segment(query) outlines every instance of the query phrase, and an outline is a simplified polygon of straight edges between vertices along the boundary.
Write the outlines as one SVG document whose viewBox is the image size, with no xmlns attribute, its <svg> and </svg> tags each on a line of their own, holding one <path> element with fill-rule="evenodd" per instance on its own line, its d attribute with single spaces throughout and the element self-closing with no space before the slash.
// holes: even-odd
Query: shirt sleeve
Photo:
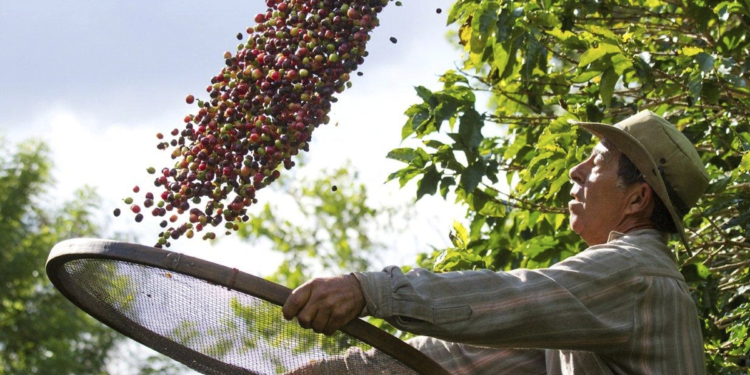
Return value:
<svg viewBox="0 0 750 375">
<path fill-rule="evenodd" d="M 532 270 L 519 269 L 507 272 L 494 272 L 485 270 L 436 274 L 423 269 L 415 269 L 405 274 L 397 267 L 387 267 L 382 272 L 356 273 L 365 296 L 367 312 L 373 316 L 385 319 L 399 329 L 444 340 L 481 346 L 512 348 L 540 348 L 605 352 L 617 350 L 631 338 L 634 322 L 634 308 L 639 290 L 643 284 L 633 273 L 634 263 L 631 254 L 613 247 L 588 250 L 546 269 Z"/>
</svg>

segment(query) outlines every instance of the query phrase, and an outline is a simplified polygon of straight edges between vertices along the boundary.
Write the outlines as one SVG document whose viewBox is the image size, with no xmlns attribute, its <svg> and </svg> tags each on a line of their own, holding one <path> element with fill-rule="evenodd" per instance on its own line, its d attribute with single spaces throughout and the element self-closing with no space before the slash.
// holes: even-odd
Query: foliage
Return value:
<svg viewBox="0 0 750 375">
<path fill-rule="evenodd" d="M 453 231 L 454 248 L 421 257 L 420 264 L 442 270 L 485 268 L 500 270 L 549 266 L 584 249 L 586 245 L 569 229 L 566 209 L 570 184 L 567 171 L 586 156 L 595 142 L 589 134 L 569 124 L 568 120 L 614 123 L 646 108 L 669 119 L 696 145 L 710 175 L 711 187 L 698 206 L 686 218 L 694 253 L 690 254 L 675 240 L 681 270 L 690 284 L 704 327 L 706 358 L 711 373 L 734 374 L 748 373 L 750 345 L 748 338 L 750 279 L 750 115 L 750 3 L 746 0 L 723 1 L 713 0 L 628 0 L 606 1 L 582 0 L 456 0 L 448 15 L 448 23 L 459 27 L 457 37 L 463 51 L 460 69 L 445 72 L 440 79 L 444 88 L 434 92 L 422 87 L 415 88 L 421 102 L 410 106 L 401 136 L 421 146 L 394 150 L 387 156 L 408 164 L 388 177 L 403 184 L 417 178 L 417 199 L 438 193 L 446 199 L 449 194 L 466 207 L 468 228 L 457 222 Z M 477 98 L 488 98 L 488 104 L 477 103 Z"/>
<path fill-rule="evenodd" d="M 27 142 L 20 144 L 17 150 L 11 150 L 6 142 L 0 142 L 3 146 L 0 150 L 0 292 L 0 374 L 32 374 L 53 372 L 57 374 L 102 374 L 108 353 L 118 337 L 116 333 L 100 324 L 77 308 L 54 289 L 45 274 L 45 260 L 49 251 L 57 242 L 69 238 L 95 235 L 99 229 L 92 219 L 93 210 L 97 203 L 97 197 L 89 188 L 78 191 L 74 199 L 55 210 L 43 210 L 41 202 L 52 182 L 49 175 L 50 164 L 47 146 L 38 142 Z"/>
<path fill-rule="evenodd" d="M 266 203 L 261 211 L 253 215 L 248 222 L 241 225 L 238 234 L 241 238 L 252 243 L 263 241 L 270 242 L 272 250 L 280 252 L 284 255 L 284 261 L 269 279 L 291 288 L 298 286 L 315 274 L 319 276 L 322 272 L 337 274 L 368 269 L 371 261 L 385 245 L 373 237 L 380 229 L 387 228 L 395 211 L 387 206 L 377 209 L 371 207 L 365 186 L 358 181 L 357 174 L 353 167 L 347 164 L 332 171 L 324 171 L 313 180 L 302 178 L 293 184 L 283 179 L 279 181 L 286 198 L 274 202 L 293 202 L 292 207 Z"/>
<path fill-rule="evenodd" d="M 242 239 L 251 243 L 271 243 L 271 249 L 283 253 L 284 261 L 268 279 L 293 289 L 314 276 L 321 276 L 368 270 L 372 261 L 378 257 L 378 251 L 384 248 L 385 244 L 378 240 L 380 234 L 388 232 L 391 237 L 397 230 L 392 224 L 397 215 L 409 215 L 408 209 L 385 206 L 376 208 L 371 205 L 365 185 L 359 181 L 357 169 L 347 162 L 342 167 L 323 171 L 313 179 L 282 179 L 278 181 L 279 191 L 283 191 L 286 199 L 273 200 L 277 202 L 293 202 L 293 207 L 283 207 L 278 204 L 266 203 L 261 211 L 253 215 L 247 223 L 241 224 L 238 234 Z M 407 339 L 408 334 L 398 331 L 382 319 L 369 318 L 369 323 Z"/>
</svg>

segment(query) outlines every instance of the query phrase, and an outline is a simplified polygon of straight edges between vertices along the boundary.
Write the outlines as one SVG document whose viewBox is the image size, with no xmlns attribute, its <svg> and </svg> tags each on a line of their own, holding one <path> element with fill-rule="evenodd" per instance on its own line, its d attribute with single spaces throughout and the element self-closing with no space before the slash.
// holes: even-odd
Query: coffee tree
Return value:
<svg viewBox="0 0 750 375">
<path fill-rule="evenodd" d="M 441 75 L 442 89 L 437 91 L 416 87 L 420 102 L 409 107 L 401 136 L 419 147 L 395 149 L 387 156 L 407 164 L 388 178 L 404 184 L 413 179 L 417 180 L 417 199 L 438 193 L 466 207 L 466 227 L 457 222 L 451 235 L 455 247 L 420 257 L 420 264 L 442 271 L 482 268 L 501 270 L 546 267 L 586 248 L 585 244 L 568 227 L 567 203 L 570 186 L 568 170 L 583 159 L 596 141 L 585 131 L 569 124 L 569 120 L 614 123 L 642 110 L 650 110 L 670 120 L 696 145 L 712 180 L 708 192 L 686 218 L 692 250 L 685 249 L 676 238 L 672 240 L 682 272 L 691 288 L 703 327 L 706 357 L 710 373 L 747 374 L 750 348 L 747 332 L 750 321 L 750 175 L 750 1 L 638 0 L 601 1 L 587 0 L 457 0 L 448 13 L 448 23 L 458 27 L 457 38 L 463 49 L 459 67 Z"/>
<path fill-rule="evenodd" d="M 51 176 L 51 157 L 45 144 L 35 141 L 24 142 L 15 147 L 0 136 L 0 319 L 0 375 L 33 374 L 58 374 L 95 375 L 105 373 L 109 355 L 122 336 L 91 318 L 55 290 L 45 274 L 45 261 L 50 249 L 57 243 L 68 238 L 96 236 L 100 230 L 95 221 L 94 211 L 98 201 L 97 195 L 90 189 L 79 189 L 73 199 L 56 208 L 49 207 L 49 191 L 54 186 Z"/>
</svg>

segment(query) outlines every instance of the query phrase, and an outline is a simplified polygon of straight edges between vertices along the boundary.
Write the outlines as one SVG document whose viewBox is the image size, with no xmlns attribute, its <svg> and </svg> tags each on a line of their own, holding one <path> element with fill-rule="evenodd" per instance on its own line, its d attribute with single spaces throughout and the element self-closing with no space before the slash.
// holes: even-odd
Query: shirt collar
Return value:
<svg viewBox="0 0 750 375">
<path fill-rule="evenodd" d="M 643 235 L 656 235 L 660 237 L 666 245 L 668 242 L 668 234 L 654 229 L 640 229 L 638 230 L 631 231 L 627 233 L 628 234 L 615 231 L 611 231 L 608 237 L 607 243 L 617 240 L 626 235 L 632 236 Z"/>
</svg>

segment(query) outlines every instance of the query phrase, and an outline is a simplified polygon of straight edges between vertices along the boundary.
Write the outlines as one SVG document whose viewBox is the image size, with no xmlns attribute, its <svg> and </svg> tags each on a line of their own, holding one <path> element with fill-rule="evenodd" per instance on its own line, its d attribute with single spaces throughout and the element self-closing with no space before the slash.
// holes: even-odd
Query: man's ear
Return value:
<svg viewBox="0 0 750 375">
<path fill-rule="evenodd" d="M 627 206 L 625 210 L 627 214 L 645 213 L 649 215 L 652 208 L 654 199 L 653 195 L 654 193 L 650 186 L 644 182 L 638 183 L 631 186 Z"/>
</svg>

